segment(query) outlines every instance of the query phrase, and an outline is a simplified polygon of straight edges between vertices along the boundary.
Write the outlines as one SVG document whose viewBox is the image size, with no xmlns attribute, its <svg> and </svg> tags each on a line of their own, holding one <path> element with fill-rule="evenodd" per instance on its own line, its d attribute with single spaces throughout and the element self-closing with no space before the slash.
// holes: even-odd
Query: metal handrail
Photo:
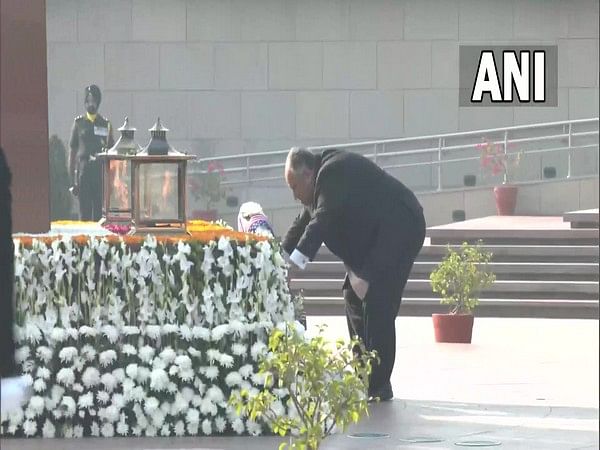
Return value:
<svg viewBox="0 0 600 450">
<path fill-rule="evenodd" d="M 319 151 L 330 148 L 354 149 L 359 148 L 371 149 L 364 156 L 372 159 L 386 169 L 421 166 L 437 167 L 437 190 L 442 191 L 442 166 L 452 163 L 476 160 L 480 157 L 453 158 L 449 159 L 445 156 L 450 152 L 477 148 L 480 143 L 453 143 L 447 145 L 448 141 L 464 138 L 481 137 L 495 133 L 502 135 L 490 142 L 502 145 L 504 152 L 508 153 L 511 145 L 566 140 L 566 146 L 546 149 L 526 149 L 524 155 L 566 151 L 568 156 L 567 179 L 572 177 L 572 158 L 575 150 L 594 147 L 598 144 L 580 145 L 573 145 L 573 139 L 598 136 L 598 118 L 593 118 L 536 124 L 434 135 L 349 143 L 343 144 L 306 147 L 312 151 Z M 202 158 L 195 160 L 191 168 L 192 172 L 205 172 L 201 166 L 210 162 L 228 162 L 236 160 L 244 160 L 245 164 L 224 168 L 225 174 L 246 173 L 243 179 L 227 181 L 223 184 L 232 185 L 241 185 L 267 181 L 283 181 L 283 170 L 279 176 L 251 177 L 254 171 L 283 168 L 284 162 L 252 164 L 252 158 L 277 157 L 285 157 L 289 150 L 282 150 Z M 382 164 L 382 158 L 437 154 L 437 158 L 431 160 L 401 164 Z M 564 133 L 526 137 L 509 138 L 512 133 L 525 130 L 539 130 L 563 126 Z M 418 142 L 436 142 L 438 145 L 423 148 L 400 150 L 393 149 L 385 150 L 393 145 Z M 573 125 L 595 125 L 596 129 L 591 130 L 573 131 Z"/>
</svg>

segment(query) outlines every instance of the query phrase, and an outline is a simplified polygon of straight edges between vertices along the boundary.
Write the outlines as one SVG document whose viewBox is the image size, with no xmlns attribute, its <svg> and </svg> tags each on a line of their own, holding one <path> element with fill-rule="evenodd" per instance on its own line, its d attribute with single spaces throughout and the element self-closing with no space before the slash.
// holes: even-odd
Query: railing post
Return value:
<svg viewBox="0 0 600 450">
<path fill-rule="evenodd" d="M 246 156 L 246 171 L 248 184 L 251 180 L 250 173 L 250 157 L 248 156 Z"/>
<path fill-rule="evenodd" d="M 437 191 L 441 191 L 442 189 L 442 179 L 441 175 L 442 173 L 441 169 L 442 159 L 442 154 L 443 138 L 439 138 L 438 143 L 438 155 L 437 174 L 438 182 Z"/>
<path fill-rule="evenodd" d="M 572 123 L 569 123 L 568 128 L 568 160 L 567 175 L 567 179 L 571 178 L 572 164 Z"/>
<path fill-rule="evenodd" d="M 378 157 L 378 145 L 376 142 L 374 145 L 374 161 L 377 165 Z"/>
<path fill-rule="evenodd" d="M 504 159 L 506 166 L 507 168 L 509 163 L 508 160 L 507 152 L 508 142 L 508 130 L 504 130 L 504 140 L 503 144 L 504 148 Z M 508 183 L 507 170 L 505 170 L 503 176 L 503 180 L 504 184 Z"/>
</svg>

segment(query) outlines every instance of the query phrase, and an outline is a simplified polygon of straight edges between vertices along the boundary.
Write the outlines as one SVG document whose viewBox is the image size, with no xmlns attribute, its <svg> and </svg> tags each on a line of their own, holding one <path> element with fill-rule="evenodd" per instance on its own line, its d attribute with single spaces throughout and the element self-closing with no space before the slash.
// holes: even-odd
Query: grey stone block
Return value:
<svg viewBox="0 0 600 450">
<path fill-rule="evenodd" d="M 558 91 L 558 106 L 554 107 L 531 107 L 527 106 L 514 108 L 514 124 L 517 125 L 537 123 L 552 122 L 566 120 L 569 118 L 569 90 L 566 88 L 560 88 Z"/>
<path fill-rule="evenodd" d="M 559 61 L 559 87 L 593 87 L 597 86 L 598 74 L 598 39 L 567 39 L 559 41 L 558 55 Z"/>
<path fill-rule="evenodd" d="M 233 41 L 240 40 L 241 36 L 241 12 L 234 0 L 188 0 L 187 5 L 187 41 Z"/>
<path fill-rule="evenodd" d="M 296 11 L 296 39 L 299 41 L 310 41 L 315 40 L 322 41 L 345 40 L 349 38 L 349 3 L 345 0 L 305 0 L 301 2 L 297 2 Z"/>
<path fill-rule="evenodd" d="M 296 100 L 296 132 L 298 137 L 305 138 L 332 137 L 347 138 L 349 134 L 349 110 L 348 112 L 349 101 L 347 92 L 298 92 Z"/>
<path fill-rule="evenodd" d="M 460 40 L 511 40 L 513 36 L 513 18 L 512 3 L 508 2 L 492 0 L 460 0 L 459 9 L 459 24 L 460 22 L 459 37 Z"/>
<path fill-rule="evenodd" d="M 431 42 L 389 42 L 379 42 L 378 46 L 377 67 L 378 89 L 393 89 L 426 88 L 431 87 Z"/>
<path fill-rule="evenodd" d="M 255 1 L 237 0 L 235 4 L 240 11 L 241 17 L 241 39 L 244 41 L 290 41 L 295 39 L 295 9 L 296 5 L 294 0 L 265 0 Z"/>
<path fill-rule="evenodd" d="M 133 109 L 132 94 L 128 92 L 105 90 L 102 94 L 102 103 L 100 107 L 100 113 L 106 117 L 111 123 L 113 130 L 113 136 L 116 142 L 121 133 L 117 130 L 123 124 L 125 116 L 133 117 Z M 145 131 L 153 125 L 156 118 L 150 123 L 143 123 L 131 122 L 129 123 L 137 128 L 135 139 L 141 145 L 145 145 L 150 136 L 147 132 L 147 139 L 141 139 L 137 132 L 141 129 Z M 83 96 L 83 92 L 78 97 L 82 106 L 84 101 Z"/>
<path fill-rule="evenodd" d="M 350 134 L 352 138 L 385 138 L 402 137 L 404 130 L 404 119 L 403 112 L 404 108 L 402 91 L 366 91 L 362 92 L 352 92 L 350 100 Z"/>
<path fill-rule="evenodd" d="M 282 138 L 293 138 L 295 135 L 295 94 L 291 92 L 248 92 L 242 94 L 242 136 L 246 138 L 271 138 L 275 139 Z"/>
<path fill-rule="evenodd" d="M 571 88 L 569 91 L 569 119 L 585 119 L 599 116 L 599 99 L 598 97 L 599 93 L 598 88 Z"/>
<path fill-rule="evenodd" d="M 431 58 L 432 63 L 431 86 L 435 88 L 453 88 L 455 89 L 459 87 L 459 47 L 457 42 L 451 41 L 432 41 L 431 46 L 432 57 Z"/>
<path fill-rule="evenodd" d="M 133 40 L 138 41 L 164 42 L 167 41 L 186 41 L 186 4 L 185 0 L 173 0 L 166 3 L 160 0 L 133 0 L 132 13 L 132 26 Z"/>
<path fill-rule="evenodd" d="M 273 43 L 269 44 L 269 87 L 272 89 L 320 89 L 322 86 L 323 72 L 323 49 L 321 43 L 299 42 L 289 42 L 287 43 Z"/>
<path fill-rule="evenodd" d="M 190 138 L 239 138 L 241 129 L 240 120 L 241 100 L 240 93 L 234 92 L 196 92 L 189 94 L 189 99 L 190 105 L 189 110 L 190 130 L 188 134 Z"/>
<path fill-rule="evenodd" d="M 444 89 L 424 91 L 417 90 L 405 91 L 404 96 L 404 130 L 406 136 L 414 136 L 435 134 L 456 132 L 458 129 L 458 90 Z"/>
<path fill-rule="evenodd" d="M 599 11 L 599 2 L 596 0 L 570 0 L 561 2 L 561 12 L 564 19 L 567 23 L 567 31 L 568 37 L 577 38 L 598 38 L 599 32 L 599 23 L 598 19 Z"/>
<path fill-rule="evenodd" d="M 107 89 L 118 89 L 141 90 L 149 89 L 154 90 L 159 88 L 159 47 L 157 44 L 137 43 L 112 43 L 105 45 L 106 85 Z"/>
<path fill-rule="evenodd" d="M 519 190 L 517 196 L 517 200 L 515 210 L 515 215 L 538 215 L 542 213 L 541 204 L 541 191 L 545 188 L 545 184 L 535 184 L 531 185 L 523 185 L 519 186 Z M 544 214 L 549 214 L 544 209 Z"/>
<path fill-rule="evenodd" d="M 161 89 L 176 89 L 187 90 L 210 89 L 214 87 L 214 49 L 212 44 L 202 44 L 198 43 L 188 44 L 173 43 L 160 45 L 160 85 Z"/>
<path fill-rule="evenodd" d="M 377 71 L 376 59 L 377 53 L 376 44 L 369 42 L 345 42 L 341 43 L 333 42 L 323 43 L 323 87 L 331 89 L 372 89 L 376 88 L 377 82 L 376 69 Z"/>
<path fill-rule="evenodd" d="M 48 43 L 57 42 L 73 42 L 77 41 L 77 8 L 78 2 L 75 0 L 55 0 L 46 2 L 46 38 Z"/>
<path fill-rule="evenodd" d="M 525 40 L 554 40 L 567 34 L 567 22 L 561 14 L 560 0 L 548 0 L 541 2 L 534 0 L 523 0 L 514 3 L 514 38 Z"/>
<path fill-rule="evenodd" d="M 77 2 L 78 15 L 77 24 L 79 42 L 126 42 L 132 39 L 132 0 L 108 0 L 100 2 L 93 0 L 82 0 Z"/>
<path fill-rule="evenodd" d="M 189 126 L 190 122 L 193 118 L 189 115 L 187 106 L 189 93 L 180 92 L 157 91 L 155 92 L 137 92 L 133 93 L 133 122 L 137 129 L 136 136 L 139 136 L 139 143 L 147 142 L 151 136 L 147 129 L 152 127 L 158 116 L 166 128 L 168 128 L 167 139 L 187 139 Z"/>
<path fill-rule="evenodd" d="M 452 192 L 425 194 L 419 194 L 418 199 L 423 207 L 426 223 L 428 227 L 440 225 L 452 222 L 452 211 L 460 209 L 465 209 L 464 193 L 461 191 L 457 192 Z"/>
<path fill-rule="evenodd" d="M 520 108 L 506 107 L 459 107 L 459 131 L 469 131 L 508 127 L 513 125 L 513 116 L 514 110 Z"/>
<path fill-rule="evenodd" d="M 493 188 L 489 188 L 466 190 L 464 192 L 464 204 L 466 216 L 466 219 L 472 219 L 480 217 L 484 217 L 496 214 L 495 200 L 493 190 Z"/>
<path fill-rule="evenodd" d="M 410 0 L 406 3 L 405 12 L 405 18 L 404 39 L 425 39 L 429 40 L 440 39 L 458 39 L 458 0 L 441 1 L 435 0 Z"/>
<path fill-rule="evenodd" d="M 587 209 L 598 208 L 599 204 L 599 179 L 597 176 L 593 178 L 580 181 L 580 198 L 579 209 Z"/>
<path fill-rule="evenodd" d="M 540 189 L 540 207 L 544 214 L 553 214 L 560 215 L 565 212 L 579 209 L 579 196 L 580 194 L 578 181 L 569 181 L 571 182 L 553 183 L 547 183 Z"/>
<path fill-rule="evenodd" d="M 399 39 L 403 39 L 404 17 L 404 7 L 402 2 L 391 0 L 373 0 L 369 1 L 359 0 L 352 0 L 350 3 L 350 39 L 355 40 L 378 40 Z"/>
<path fill-rule="evenodd" d="M 215 45 L 215 86 L 219 89 L 267 89 L 267 75 L 268 53 L 267 44 L 251 43 L 224 43 Z"/>
<path fill-rule="evenodd" d="M 104 75 L 105 71 L 104 50 L 102 44 L 48 43 L 48 89 L 51 90 L 57 88 L 83 90 L 85 86 L 94 83 L 104 89 L 105 81 Z"/>
</svg>

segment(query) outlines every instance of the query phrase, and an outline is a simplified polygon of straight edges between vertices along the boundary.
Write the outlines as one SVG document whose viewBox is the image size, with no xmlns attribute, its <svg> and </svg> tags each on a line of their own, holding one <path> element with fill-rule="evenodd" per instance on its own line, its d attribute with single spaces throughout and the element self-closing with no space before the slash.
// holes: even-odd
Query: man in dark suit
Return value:
<svg viewBox="0 0 600 450">
<path fill-rule="evenodd" d="M 377 350 L 381 362 L 374 365 L 369 384 L 369 397 L 390 400 L 393 396 L 390 380 L 395 358 L 395 322 L 404 289 L 412 266 L 423 244 L 425 233 L 425 223 L 422 208 L 415 195 L 406 186 L 368 159 L 357 154 L 330 148 L 318 156 L 305 149 L 292 148 L 288 155 L 285 168 L 285 178 L 296 199 L 304 205 L 304 210 L 296 219 L 283 240 L 283 247 L 294 264 L 303 269 L 308 261 L 312 260 L 323 243 L 344 262 L 347 272 L 343 287 L 348 327 L 351 336 L 360 336 L 368 350 Z"/>
<path fill-rule="evenodd" d="M 70 150 L 69 167 L 69 172 L 72 184 L 71 192 L 79 198 L 80 220 L 99 221 L 102 216 L 102 169 L 101 162 L 96 159 L 96 154 L 114 145 L 111 123 L 97 112 L 102 98 L 100 88 L 94 84 L 85 88 L 84 97 L 86 113 L 77 117 L 74 122 L 69 143 Z"/>
</svg>

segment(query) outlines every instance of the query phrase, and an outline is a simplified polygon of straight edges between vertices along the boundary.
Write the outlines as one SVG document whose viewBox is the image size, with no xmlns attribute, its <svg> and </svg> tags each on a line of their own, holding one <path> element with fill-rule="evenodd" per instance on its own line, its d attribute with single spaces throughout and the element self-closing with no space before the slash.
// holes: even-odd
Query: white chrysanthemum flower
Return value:
<svg viewBox="0 0 600 450">
<path fill-rule="evenodd" d="M 79 333 L 77 329 L 70 327 L 65 329 L 68 338 L 69 338 L 75 341 L 77 341 L 79 337 Z"/>
<path fill-rule="evenodd" d="M 206 354 L 207 360 L 211 363 L 220 359 L 221 354 L 219 351 L 219 350 L 211 348 L 206 351 Z"/>
<path fill-rule="evenodd" d="M 100 376 L 99 372 L 96 368 L 92 367 L 87 367 L 83 373 L 82 377 L 82 381 L 85 386 L 89 388 L 97 385 L 100 381 Z"/>
<path fill-rule="evenodd" d="M 252 365 L 251 364 L 247 364 L 243 366 L 239 369 L 239 371 L 240 375 L 245 379 L 250 377 L 254 373 L 254 369 Z"/>
<path fill-rule="evenodd" d="M 128 364 L 125 370 L 126 373 L 128 377 L 130 377 L 132 379 L 136 379 L 138 374 L 138 365 L 134 363 L 130 363 L 132 364 Z"/>
<path fill-rule="evenodd" d="M 70 368 L 64 368 L 60 369 L 56 376 L 56 378 L 57 382 L 65 386 L 70 386 L 74 383 L 75 379 L 75 375 L 72 369 Z"/>
<path fill-rule="evenodd" d="M 261 341 L 257 341 L 259 342 L 254 343 L 251 348 L 251 354 L 252 358 L 256 361 L 258 361 L 259 357 L 263 355 L 266 351 L 267 347 L 265 343 Z"/>
<path fill-rule="evenodd" d="M 55 426 L 51 423 L 49 419 L 46 419 L 46 420 L 42 428 L 42 436 L 45 438 L 54 438 L 55 436 L 56 431 Z"/>
<path fill-rule="evenodd" d="M 192 329 L 192 334 L 194 338 L 194 339 L 198 339 L 206 341 L 210 341 L 211 333 L 209 329 L 202 327 L 198 326 L 194 326 Z"/>
<path fill-rule="evenodd" d="M 177 355 L 176 354 L 174 350 L 170 347 L 166 347 L 159 355 L 160 358 L 167 364 L 172 364 L 175 359 Z"/>
<path fill-rule="evenodd" d="M 225 399 L 224 395 L 222 391 L 218 386 L 214 385 L 208 389 L 206 396 L 214 402 L 217 403 L 223 402 Z"/>
<path fill-rule="evenodd" d="M 71 439 L 74 437 L 74 432 L 73 427 L 67 424 L 65 424 L 62 431 L 63 435 L 64 438 Z"/>
<path fill-rule="evenodd" d="M 151 362 L 153 358 L 155 353 L 155 349 L 153 347 L 146 345 L 139 350 L 139 359 L 146 363 L 150 363 Z"/>
<path fill-rule="evenodd" d="M 198 435 L 199 425 L 199 423 L 191 423 L 187 425 L 188 435 L 193 436 L 194 436 Z"/>
<path fill-rule="evenodd" d="M 181 436 L 185 435 L 185 425 L 183 421 L 181 420 L 180 420 L 175 424 L 174 428 L 174 432 L 175 436 Z"/>
<path fill-rule="evenodd" d="M 181 394 L 185 401 L 190 402 L 195 393 L 195 392 L 191 387 L 187 386 L 186 386 L 181 389 Z"/>
<path fill-rule="evenodd" d="M 88 392 L 78 397 L 78 407 L 81 409 L 86 409 L 92 407 L 94 404 L 94 397 L 93 392 Z"/>
<path fill-rule="evenodd" d="M 203 397 L 200 395 L 196 394 L 192 396 L 191 402 L 192 406 L 196 407 L 197 408 L 201 406 L 203 401 L 204 401 Z"/>
<path fill-rule="evenodd" d="M 158 410 L 153 412 L 151 417 L 152 425 L 158 429 L 160 429 L 164 424 L 165 416 L 166 416 L 164 412 L 162 410 L 158 409 Z"/>
<path fill-rule="evenodd" d="M 161 333 L 161 329 L 160 325 L 148 325 L 145 330 L 145 334 L 151 339 L 157 340 L 160 337 Z"/>
<path fill-rule="evenodd" d="M 210 420 L 209 419 L 205 419 L 202 423 L 202 431 L 205 435 L 209 435 L 212 434 L 212 424 Z"/>
<path fill-rule="evenodd" d="M 144 410 L 146 414 L 151 415 L 156 411 L 157 411 L 160 406 L 160 402 L 154 397 L 148 397 L 145 402 L 144 406 Z"/>
<path fill-rule="evenodd" d="M 71 417 L 75 414 L 76 410 L 76 404 L 74 399 L 70 396 L 64 396 L 60 404 L 60 408 L 62 409 L 65 416 L 66 417 L 70 418 Z"/>
<path fill-rule="evenodd" d="M 160 435 L 166 437 L 171 436 L 171 434 L 170 425 L 167 423 L 162 426 L 160 430 Z"/>
<path fill-rule="evenodd" d="M 79 334 L 83 336 L 92 338 L 97 336 L 97 330 L 94 328 L 84 325 L 79 328 Z"/>
<path fill-rule="evenodd" d="M 78 355 L 78 351 L 77 348 L 73 347 L 65 347 L 60 350 L 59 355 L 60 360 L 64 363 L 70 362 L 71 361 Z"/>
<path fill-rule="evenodd" d="M 174 363 L 179 367 L 182 369 L 187 369 L 192 367 L 192 360 L 186 355 L 180 355 L 175 358 Z"/>
<path fill-rule="evenodd" d="M 178 366 L 174 365 L 173 365 L 169 368 L 169 372 L 168 372 L 170 376 L 174 376 L 178 374 L 180 369 Z"/>
<path fill-rule="evenodd" d="M 42 333 L 38 326 L 33 323 L 29 321 L 25 325 L 23 330 L 25 339 L 32 344 L 37 345 L 42 339 Z"/>
<path fill-rule="evenodd" d="M 230 333 L 230 328 L 229 324 L 224 324 L 216 326 L 212 329 L 211 333 L 211 337 L 213 341 L 220 341 L 225 335 Z"/>
<path fill-rule="evenodd" d="M 200 404 L 200 413 L 204 416 L 210 415 L 215 416 L 218 412 L 217 405 L 210 400 L 210 399 L 206 397 L 206 398 L 202 399 L 201 403 Z"/>
<path fill-rule="evenodd" d="M 180 370 L 178 375 L 181 380 L 185 382 L 190 382 L 194 379 L 195 373 L 193 369 L 189 368 L 187 369 Z"/>
<path fill-rule="evenodd" d="M 150 378 L 151 371 L 147 367 L 140 366 L 138 369 L 137 379 L 139 383 L 143 384 L 147 382 Z"/>
<path fill-rule="evenodd" d="M 122 326 L 122 331 L 125 336 L 129 336 L 136 335 L 140 334 L 140 329 L 136 326 L 124 326 L 123 328 Z"/>
<path fill-rule="evenodd" d="M 83 426 L 79 425 L 75 425 L 73 428 L 73 437 L 76 438 L 82 438 L 83 436 L 84 430 Z"/>
<path fill-rule="evenodd" d="M 99 358 L 100 365 L 103 367 L 106 367 L 113 363 L 117 359 L 117 355 L 115 351 L 111 349 L 110 349 L 100 353 Z"/>
<path fill-rule="evenodd" d="M 179 332 L 181 337 L 186 341 L 191 341 L 193 338 L 193 334 L 191 329 L 188 325 L 184 324 L 179 327 Z"/>
<path fill-rule="evenodd" d="M 223 433 L 225 431 L 226 427 L 227 424 L 226 419 L 221 416 L 217 416 L 214 421 L 215 425 L 216 428 L 219 433 Z"/>
<path fill-rule="evenodd" d="M 51 373 L 49 369 L 45 367 L 38 367 L 36 374 L 37 374 L 37 377 L 44 379 L 49 379 L 51 375 Z"/>
<path fill-rule="evenodd" d="M 110 402 L 110 395 L 108 392 L 104 391 L 98 391 L 96 395 L 96 397 L 99 403 L 104 404 L 106 404 Z"/>
<path fill-rule="evenodd" d="M 123 436 L 127 436 L 129 432 L 129 426 L 125 421 L 121 421 L 117 424 L 117 428 L 116 430 L 119 435 Z"/>
<path fill-rule="evenodd" d="M 183 412 L 186 412 L 189 407 L 189 402 L 184 398 L 182 394 L 178 393 L 176 393 L 174 401 L 171 410 L 171 414 L 175 416 Z"/>
<path fill-rule="evenodd" d="M 179 333 L 179 326 L 175 324 L 173 324 L 167 323 L 169 324 L 164 324 L 162 328 L 162 333 L 166 335 L 174 333 L 177 334 Z"/>
<path fill-rule="evenodd" d="M 165 391 L 170 380 L 167 373 L 162 369 L 153 369 L 150 375 L 150 388 L 156 391 Z"/>
<path fill-rule="evenodd" d="M 129 344 L 124 344 L 122 347 L 122 353 L 129 356 L 135 355 L 137 354 L 137 350 L 133 345 Z"/>
<path fill-rule="evenodd" d="M 263 386 L 266 380 L 266 374 L 264 373 L 256 372 L 258 373 L 254 373 L 251 378 L 254 384 L 259 386 Z"/>
<path fill-rule="evenodd" d="M 280 399 L 289 395 L 289 392 L 287 388 L 274 388 L 273 390 L 273 394 Z"/>
<path fill-rule="evenodd" d="M 97 354 L 97 353 L 96 349 L 92 346 L 88 344 L 85 344 L 81 349 L 81 356 L 83 356 L 86 360 L 90 361 L 90 362 L 94 360 Z"/>
<path fill-rule="evenodd" d="M 232 353 L 237 356 L 241 356 L 246 354 L 247 350 L 247 346 L 245 344 L 237 343 L 233 343 L 232 346 Z"/>
<path fill-rule="evenodd" d="M 114 427 L 112 423 L 104 423 L 101 429 L 101 433 L 103 437 L 113 437 L 114 435 Z"/>
<path fill-rule="evenodd" d="M 14 358 L 17 363 L 17 364 L 21 364 L 27 359 L 30 357 L 30 350 L 29 346 L 23 346 L 21 347 L 15 351 Z"/>
<path fill-rule="evenodd" d="M 209 367 L 204 367 L 200 369 L 203 370 L 205 375 L 207 379 L 212 380 L 216 379 L 218 377 L 219 373 L 219 368 L 216 366 L 207 366 Z"/>
<path fill-rule="evenodd" d="M 152 427 L 151 425 L 146 428 L 146 436 L 151 437 L 156 437 L 157 435 L 157 430 L 153 425 Z"/>
<path fill-rule="evenodd" d="M 112 395 L 112 400 L 111 398 L 112 404 L 113 406 L 120 410 L 124 408 L 127 402 L 126 403 L 125 396 L 122 394 L 116 393 Z"/>
<path fill-rule="evenodd" d="M 257 436 L 261 434 L 262 434 L 262 429 L 261 425 L 254 421 L 250 420 L 246 421 L 246 426 L 249 434 L 253 436 Z"/>
<path fill-rule="evenodd" d="M 177 384 L 173 382 L 169 382 L 167 386 L 167 391 L 171 394 L 175 394 L 177 391 L 178 393 L 179 388 Z"/>
<path fill-rule="evenodd" d="M 23 424 L 23 431 L 25 435 L 25 436 L 29 437 L 34 436 L 37 432 L 37 424 L 35 421 L 31 420 L 26 420 Z"/>
<path fill-rule="evenodd" d="M 114 390 L 118 383 L 116 379 L 112 374 L 113 373 L 106 373 L 101 376 L 101 382 L 105 387 L 108 392 L 112 392 Z"/>
<path fill-rule="evenodd" d="M 30 399 L 28 408 L 31 410 L 34 415 L 34 417 L 36 417 L 42 414 L 45 408 L 45 399 L 40 396 L 34 396 Z"/>
<path fill-rule="evenodd" d="M 228 387 L 238 386 L 240 385 L 242 381 L 242 377 L 239 373 L 234 371 L 235 372 L 230 372 L 225 378 L 225 382 Z"/>
<path fill-rule="evenodd" d="M 159 357 L 161 356 L 156 356 L 158 357 L 155 357 L 152 363 L 152 367 L 155 369 L 161 369 L 166 370 L 166 369 L 168 365 L 164 360 Z"/>
<path fill-rule="evenodd" d="M 139 426 L 134 426 L 131 431 L 133 436 L 139 437 L 142 435 L 143 429 Z"/>
<path fill-rule="evenodd" d="M 114 376 L 118 383 L 122 383 L 125 379 L 125 372 L 123 368 L 118 368 L 114 370 L 113 369 L 112 375 Z"/>
<path fill-rule="evenodd" d="M 72 387 L 73 391 L 77 392 L 78 393 L 82 393 L 84 390 L 84 388 L 82 384 L 80 383 L 74 383 L 74 385 Z"/>
<path fill-rule="evenodd" d="M 200 414 L 198 410 L 196 409 L 190 409 L 187 411 L 186 418 L 186 423 L 191 424 L 199 424 L 200 418 Z"/>
<path fill-rule="evenodd" d="M 243 421 L 239 418 L 237 418 L 232 421 L 232 428 L 236 433 L 240 435 L 244 433 L 245 429 L 245 427 Z"/>
<path fill-rule="evenodd" d="M 77 356 L 73 360 L 72 364 L 73 368 L 76 372 L 81 373 L 83 370 L 85 366 L 85 361 L 83 357 Z"/>
<path fill-rule="evenodd" d="M 50 339 L 56 343 L 60 343 L 67 339 L 67 335 L 64 329 L 65 328 L 60 328 L 57 327 L 53 328 L 50 334 Z"/>
<path fill-rule="evenodd" d="M 34 381 L 33 388 L 36 393 L 40 393 L 44 391 L 45 390 L 47 386 L 45 381 L 41 378 L 38 378 Z"/>
<path fill-rule="evenodd" d="M 234 363 L 234 359 L 231 355 L 225 354 L 221 354 L 219 360 L 220 365 L 227 368 L 231 368 L 232 367 Z"/>
<path fill-rule="evenodd" d="M 105 418 L 108 422 L 113 423 L 118 421 L 120 417 L 120 412 L 118 408 L 114 405 L 109 405 L 106 409 L 105 407 L 102 415 L 101 416 L 99 412 L 99 416 Z"/>
<path fill-rule="evenodd" d="M 200 358 L 202 353 L 198 350 L 190 346 L 187 350 L 189 354 L 193 357 Z"/>
</svg>

